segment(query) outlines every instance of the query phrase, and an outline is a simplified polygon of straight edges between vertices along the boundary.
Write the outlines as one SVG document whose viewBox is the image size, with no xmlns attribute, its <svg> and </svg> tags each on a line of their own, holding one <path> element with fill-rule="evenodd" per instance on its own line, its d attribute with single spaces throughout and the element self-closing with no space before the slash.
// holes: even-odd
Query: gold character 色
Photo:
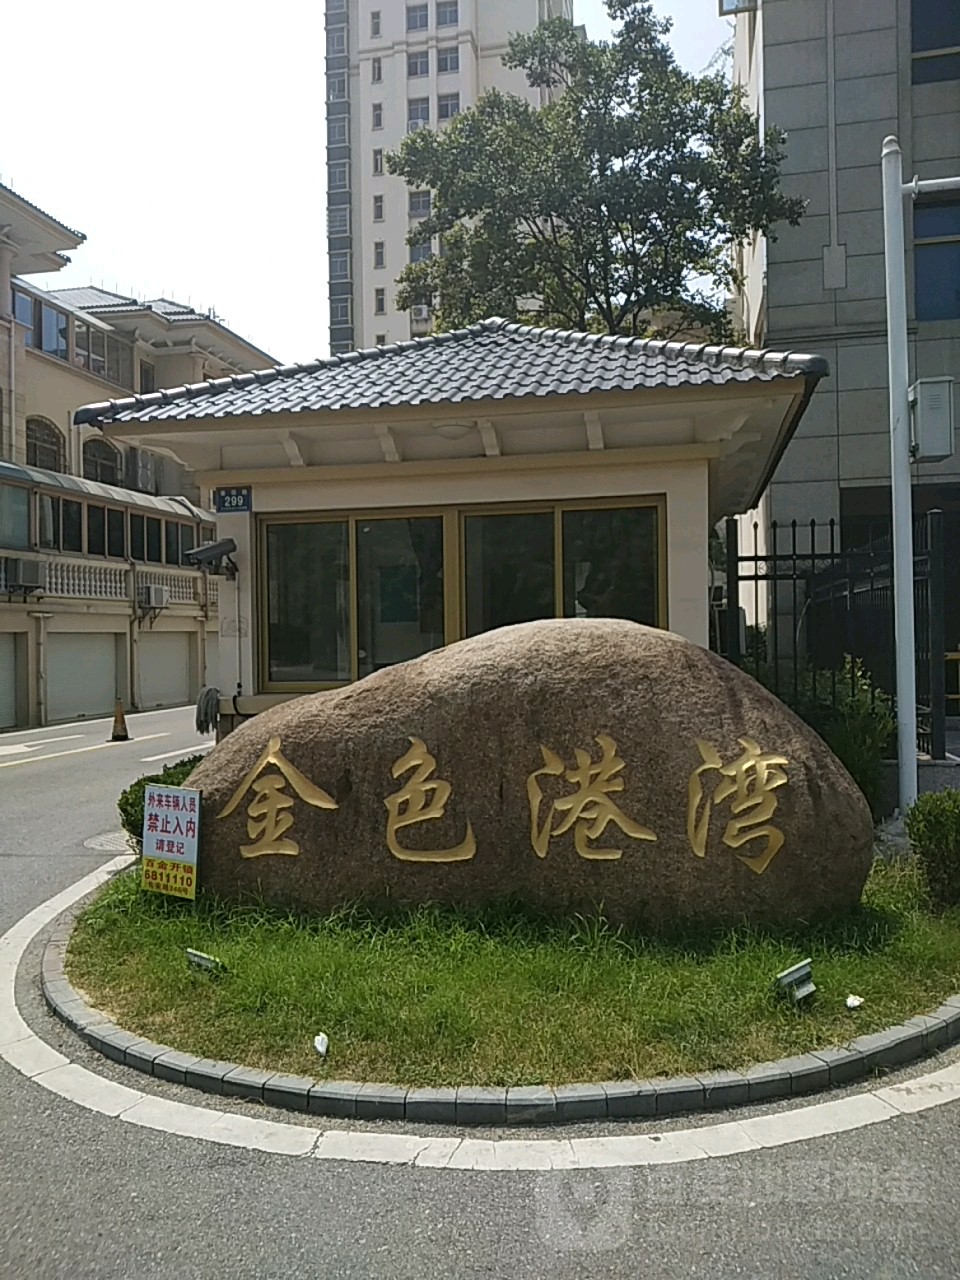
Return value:
<svg viewBox="0 0 960 1280">
<path fill-rule="evenodd" d="M 621 773 L 625 766 L 614 740 L 606 735 L 598 735 L 595 740 L 601 749 L 601 760 L 594 765 L 588 752 L 576 749 L 576 768 L 567 769 L 561 757 L 541 744 L 544 766 L 529 776 L 527 786 L 531 815 L 531 842 L 536 853 L 541 859 L 547 855 L 550 840 L 573 829 L 575 849 L 584 859 L 608 861 L 621 859 L 623 850 L 619 848 L 598 848 L 587 843 L 599 839 L 610 822 L 631 839 L 656 841 L 656 834 L 626 816 L 611 797 L 625 788 Z M 561 777 L 577 789 L 573 794 L 554 800 L 541 823 L 540 814 L 544 799 L 539 779 L 545 777 Z"/>
<path fill-rule="evenodd" d="M 252 788 L 254 795 L 247 807 L 247 832 L 253 844 L 240 846 L 241 857 L 250 858 L 271 854 L 296 856 L 300 853 L 299 843 L 285 836 L 293 825 L 294 817 L 289 811 L 295 800 L 284 790 L 288 783 L 303 802 L 320 809 L 335 810 L 339 806 L 328 794 L 311 782 L 282 755 L 280 737 L 272 737 L 263 753 L 244 779 L 232 798 L 217 817 L 226 818 L 236 809 L 247 792 Z M 272 765 L 278 772 L 264 773 Z"/>
<path fill-rule="evenodd" d="M 410 749 L 394 763 L 390 775 L 396 780 L 412 770 L 413 774 L 399 790 L 384 800 L 388 813 L 386 836 L 389 851 L 400 860 L 411 862 L 446 863 L 466 861 L 475 857 L 476 840 L 469 820 L 464 840 L 454 848 L 429 851 L 404 849 L 399 843 L 398 833 L 403 827 L 443 817 L 452 789 L 448 781 L 432 778 L 438 764 L 421 739 L 412 737 Z"/>
<path fill-rule="evenodd" d="M 702 859 L 705 855 L 712 808 L 729 800 L 732 818 L 727 823 L 722 839 L 729 848 L 739 850 L 751 840 L 766 839 L 765 847 L 756 853 L 738 853 L 739 860 L 761 875 L 786 842 L 783 832 L 771 823 L 779 803 L 774 791 L 788 783 L 788 777 L 784 770 L 789 762 L 784 756 L 763 752 L 754 739 L 740 738 L 743 754 L 729 764 L 724 764 L 718 750 L 708 742 L 698 739 L 697 744 L 703 763 L 691 775 L 688 786 L 688 807 L 687 830 L 693 852 Z M 703 775 L 715 771 L 721 776 L 711 794 L 704 793 Z"/>
</svg>

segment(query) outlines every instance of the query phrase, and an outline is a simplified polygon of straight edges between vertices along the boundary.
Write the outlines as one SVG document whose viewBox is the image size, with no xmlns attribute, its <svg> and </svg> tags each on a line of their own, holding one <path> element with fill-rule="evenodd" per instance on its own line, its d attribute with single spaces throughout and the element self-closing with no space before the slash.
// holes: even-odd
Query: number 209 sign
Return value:
<svg viewBox="0 0 960 1280">
<path fill-rule="evenodd" d="M 142 842 L 142 889 L 194 900 L 196 896 L 196 875 L 201 793 L 193 789 L 148 785 L 144 798 L 144 820 Z"/>
</svg>

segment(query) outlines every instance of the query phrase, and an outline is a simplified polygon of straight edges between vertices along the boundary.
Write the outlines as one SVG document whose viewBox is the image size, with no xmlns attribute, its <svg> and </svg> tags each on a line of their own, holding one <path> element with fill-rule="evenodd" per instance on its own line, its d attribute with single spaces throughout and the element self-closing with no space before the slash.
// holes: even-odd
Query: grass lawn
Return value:
<svg viewBox="0 0 960 1280">
<path fill-rule="evenodd" d="M 937 915 L 927 908 L 920 874 L 913 863 L 877 864 L 857 914 L 829 926 L 790 932 L 741 929 L 663 941 L 613 931 L 597 921 L 554 923 L 505 908 L 467 913 L 427 907 L 378 922 L 356 911 L 309 923 L 259 910 L 170 901 L 141 892 L 133 872 L 114 880 L 80 919 L 68 953 L 68 975 L 90 1000 L 126 1028 L 196 1055 L 323 1078 L 360 1079 L 418 1085 L 559 1083 L 619 1079 L 742 1066 L 848 1040 L 925 1011 L 960 989 L 960 909 Z M 811 1008 L 798 1011 L 776 1000 L 770 987 L 775 973 L 811 954 L 818 993 Z M 228 972 L 216 977 L 190 969 L 183 952 L 187 945 L 221 958 Z M 316 1054 L 312 1038 L 322 1030 L 331 1040 L 326 1063 Z M 856 1013 L 844 1007 L 850 992 L 865 998 Z"/>
</svg>

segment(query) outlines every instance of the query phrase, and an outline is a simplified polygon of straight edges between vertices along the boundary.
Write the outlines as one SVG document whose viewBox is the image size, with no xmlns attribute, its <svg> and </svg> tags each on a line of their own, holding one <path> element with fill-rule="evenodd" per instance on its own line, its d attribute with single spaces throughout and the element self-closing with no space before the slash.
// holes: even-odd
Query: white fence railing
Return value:
<svg viewBox="0 0 960 1280">
<path fill-rule="evenodd" d="M 22 590 L 12 586 L 12 576 L 7 573 L 6 558 L 40 561 L 46 568 L 46 585 L 42 590 L 29 592 L 28 599 L 52 598 L 112 601 L 128 601 L 132 606 L 138 604 L 147 585 L 167 587 L 169 604 L 201 608 L 205 597 L 203 572 L 183 569 L 110 563 L 95 559 L 38 553 L 34 551 L 8 551 L 0 546 L 0 596 L 22 597 Z M 218 600 L 217 579 L 208 575 L 206 586 L 206 598 L 211 612 L 215 612 Z"/>
</svg>

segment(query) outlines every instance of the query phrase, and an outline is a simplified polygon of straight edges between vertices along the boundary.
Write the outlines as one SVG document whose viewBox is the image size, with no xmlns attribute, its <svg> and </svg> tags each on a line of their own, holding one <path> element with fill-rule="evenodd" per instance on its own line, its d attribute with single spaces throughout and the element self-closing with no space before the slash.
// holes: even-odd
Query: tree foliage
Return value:
<svg viewBox="0 0 960 1280">
<path fill-rule="evenodd" d="M 431 304 L 440 328 L 455 328 L 492 315 L 563 327 L 642 336 L 667 317 L 675 331 L 695 326 L 726 337 L 728 326 L 724 296 L 738 281 L 733 247 L 757 233 L 770 234 L 776 222 L 799 222 L 804 202 L 784 194 L 780 181 L 784 136 L 772 128 L 761 138 L 756 117 L 722 72 L 695 77 L 680 69 L 667 42 L 669 23 L 655 18 L 649 0 L 606 0 L 607 11 L 620 25 L 610 42 L 589 42 L 566 19 L 553 19 L 511 40 L 505 64 L 521 71 L 545 101 L 540 108 L 515 95 L 491 90 L 445 127 L 411 133 L 387 164 L 413 188 L 433 191 L 432 213 L 411 232 L 410 244 L 441 241 L 441 253 L 406 267 L 399 279 L 398 306 Z"/>
</svg>

